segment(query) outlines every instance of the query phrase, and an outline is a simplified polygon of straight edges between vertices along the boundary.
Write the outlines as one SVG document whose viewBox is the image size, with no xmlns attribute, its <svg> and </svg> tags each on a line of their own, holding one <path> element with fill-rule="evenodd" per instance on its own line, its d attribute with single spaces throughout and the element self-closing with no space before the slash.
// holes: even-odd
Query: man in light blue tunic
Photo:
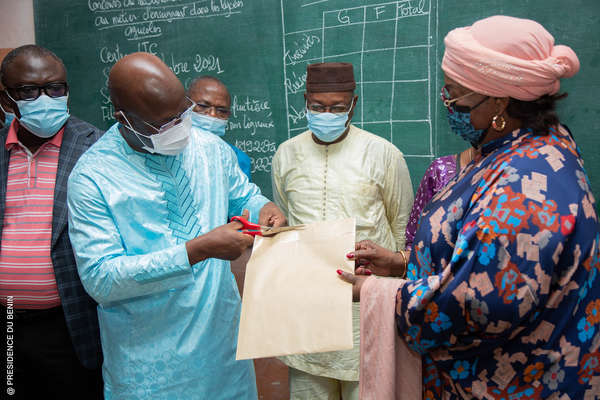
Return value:
<svg viewBox="0 0 600 400">
<path fill-rule="evenodd" d="M 123 399 L 257 399 L 253 362 L 235 360 L 240 299 L 228 260 L 237 258 L 253 242 L 251 237 L 239 232 L 241 223 L 226 223 L 230 217 L 249 211 L 250 220 L 266 225 L 281 226 L 286 221 L 277 207 L 260 194 L 258 187 L 250 183 L 239 168 L 233 151 L 219 137 L 191 129 L 189 114 L 194 105 L 185 95 L 183 86 L 163 62 L 148 53 L 134 53 L 123 58 L 114 65 L 109 77 L 109 87 L 117 121 L 94 146 L 82 156 L 73 170 L 68 182 L 69 231 L 82 282 L 87 292 L 97 301 L 104 360 L 105 397 Z"/>
<path fill-rule="evenodd" d="M 194 111 L 191 115 L 192 127 L 206 131 L 221 137 L 225 135 L 226 130 L 229 118 L 231 114 L 231 97 L 227 88 L 223 82 L 217 78 L 212 76 L 204 75 L 193 80 L 187 91 L 187 95 L 196 104 Z M 231 143 L 226 142 L 232 149 L 236 155 L 241 170 L 251 181 L 251 171 L 252 161 L 250 157 L 240 149 Z"/>
</svg>

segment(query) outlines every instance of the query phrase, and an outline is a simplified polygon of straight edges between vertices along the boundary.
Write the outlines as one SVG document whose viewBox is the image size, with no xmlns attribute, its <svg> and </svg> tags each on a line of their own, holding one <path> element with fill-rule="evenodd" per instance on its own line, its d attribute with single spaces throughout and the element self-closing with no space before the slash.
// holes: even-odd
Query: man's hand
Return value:
<svg viewBox="0 0 600 400">
<path fill-rule="evenodd" d="M 370 275 L 370 273 L 380 276 L 403 276 L 406 266 L 403 259 L 399 254 L 378 245 L 369 240 L 364 240 L 355 244 L 355 252 L 347 254 L 347 258 L 355 260 L 357 275 Z"/>
<path fill-rule="evenodd" d="M 263 226 L 276 227 L 286 226 L 287 222 L 286 218 L 277 206 L 272 202 L 268 202 L 260 210 L 258 223 Z"/>
<path fill-rule="evenodd" d="M 233 260 L 239 257 L 246 248 L 252 246 L 254 237 L 250 235 L 244 234 L 239 231 L 243 227 L 240 222 L 234 221 L 216 228 L 205 234 L 191 240 L 186 243 L 186 247 L 190 264 L 190 266 L 208 258 L 215 258 L 227 260 Z M 247 219 L 249 215 L 248 211 L 244 210 L 242 217 Z"/>
</svg>

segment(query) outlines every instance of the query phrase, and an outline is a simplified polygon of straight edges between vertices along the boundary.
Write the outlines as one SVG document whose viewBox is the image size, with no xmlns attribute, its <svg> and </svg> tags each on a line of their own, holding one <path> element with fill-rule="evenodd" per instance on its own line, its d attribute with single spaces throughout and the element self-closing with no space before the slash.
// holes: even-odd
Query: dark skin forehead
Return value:
<svg viewBox="0 0 600 400">
<path fill-rule="evenodd" d="M 128 116 L 132 115 L 157 127 L 169 122 L 192 104 L 186 99 L 184 87 L 172 71 L 156 56 L 146 53 L 133 53 L 119 60 L 113 67 L 109 75 L 109 85 L 111 97 L 116 110 L 123 110 Z"/>
<path fill-rule="evenodd" d="M 189 95 L 192 100 L 197 103 L 202 103 L 218 107 L 230 108 L 231 100 L 230 95 L 225 85 L 210 79 L 201 79 L 194 84 L 189 90 Z"/>
<path fill-rule="evenodd" d="M 3 77 L 3 81 L 7 87 L 12 88 L 28 85 L 35 85 L 42 86 L 49 83 L 56 82 L 66 82 L 66 71 L 62 63 L 50 56 L 43 56 L 28 54 L 25 53 L 18 56 L 9 64 Z"/>
<path fill-rule="evenodd" d="M 312 103 L 317 103 L 326 106 L 339 105 L 343 104 L 347 105 L 351 102 L 354 96 L 354 93 L 350 91 L 346 91 L 344 92 L 306 92 L 306 100 Z"/>
</svg>

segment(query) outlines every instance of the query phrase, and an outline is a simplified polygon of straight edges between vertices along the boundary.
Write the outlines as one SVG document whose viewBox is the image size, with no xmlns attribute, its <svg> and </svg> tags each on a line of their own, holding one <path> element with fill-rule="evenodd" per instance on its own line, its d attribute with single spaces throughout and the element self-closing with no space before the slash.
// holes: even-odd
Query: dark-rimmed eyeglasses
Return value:
<svg viewBox="0 0 600 400">
<path fill-rule="evenodd" d="M 40 96 L 42 92 L 48 96 L 54 98 L 66 96 L 68 92 L 68 84 L 65 82 L 53 82 L 42 86 L 34 85 L 25 85 L 12 88 L 7 88 L 7 90 L 12 92 L 16 100 L 20 100 L 31 101 L 35 100 Z"/>
<path fill-rule="evenodd" d="M 202 114 L 208 115 L 213 108 L 214 112 L 217 117 L 223 119 L 227 119 L 231 113 L 230 109 L 224 107 L 216 106 L 203 102 L 201 103 L 196 103 L 195 111 L 196 111 Z"/>
<path fill-rule="evenodd" d="M 307 104 L 307 108 L 311 111 L 315 113 L 323 113 L 327 112 L 335 114 L 339 114 L 348 112 L 352 106 L 352 101 L 348 104 L 341 104 L 330 106 L 325 106 L 321 104 L 315 103 Z"/>
<path fill-rule="evenodd" d="M 465 106 L 456 104 L 456 102 L 471 95 L 476 94 L 476 92 L 470 92 L 462 96 L 452 99 L 446 85 L 444 85 L 441 90 L 440 96 L 444 106 L 448 109 L 450 113 L 458 112 L 463 113 L 469 113 L 478 107 L 490 97 L 488 96 L 484 97 L 480 102 L 473 106 Z"/>
</svg>

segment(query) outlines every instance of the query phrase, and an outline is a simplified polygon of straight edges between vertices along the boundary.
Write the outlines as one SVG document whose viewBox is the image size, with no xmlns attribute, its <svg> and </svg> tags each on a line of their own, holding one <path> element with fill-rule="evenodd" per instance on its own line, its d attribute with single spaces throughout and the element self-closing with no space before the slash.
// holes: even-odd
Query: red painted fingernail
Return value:
<svg viewBox="0 0 600 400">
<path fill-rule="evenodd" d="M 346 257 L 349 258 L 354 258 L 354 253 L 352 252 L 348 253 L 347 253 Z"/>
<path fill-rule="evenodd" d="M 336 271 L 338 275 L 342 275 L 343 271 L 339 269 Z"/>
</svg>

